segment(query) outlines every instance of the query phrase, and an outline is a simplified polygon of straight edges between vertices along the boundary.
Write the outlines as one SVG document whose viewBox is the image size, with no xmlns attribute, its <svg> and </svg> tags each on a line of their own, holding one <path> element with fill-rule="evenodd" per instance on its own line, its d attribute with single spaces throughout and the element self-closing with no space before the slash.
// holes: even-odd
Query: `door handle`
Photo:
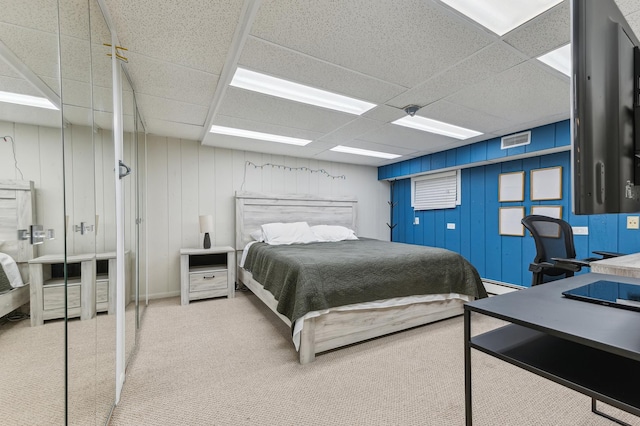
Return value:
<svg viewBox="0 0 640 426">
<path fill-rule="evenodd" d="M 131 172 L 131 168 L 124 163 L 123 162 L 122 160 L 119 160 L 119 168 L 120 166 L 119 174 L 119 178 L 121 179 L 124 177 L 128 176 Z M 126 169 L 125 170 L 123 173 L 122 168 Z"/>
</svg>

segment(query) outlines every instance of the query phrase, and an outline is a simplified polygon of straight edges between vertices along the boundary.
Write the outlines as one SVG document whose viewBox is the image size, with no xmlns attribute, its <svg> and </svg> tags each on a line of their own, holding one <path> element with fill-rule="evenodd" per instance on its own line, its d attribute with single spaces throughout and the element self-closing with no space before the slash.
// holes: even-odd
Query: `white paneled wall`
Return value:
<svg viewBox="0 0 640 426">
<path fill-rule="evenodd" d="M 66 189 L 66 213 L 69 217 L 70 236 L 67 240 L 67 251 L 71 254 L 114 251 L 116 238 L 115 227 L 115 199 L 113 138 L 109 130 L 101 129 L 94 134 L 88 126 L 67 126 L 64 130 L 65 143 L 64 170 Z M 38 255 L 59 254 L 64 252 L 63 165 L 61 129 L 5 122 L 0 121 L 0 179 L 22 179 L 34 181 L 36 193 L 36 211 L 37 223 L 55 230 L 56 239 L 38 246 Z M 133 236 L 135 231 L 134 178 L 125 178 L 126 239 L 125 246 L 128 250 L 133 250 Z M 125 133 L 124 144 L 125 163 L 133 164 L 135 152 L 131 135 Z M 96 214 L 99 218 L 97 237 L 94 232 L 83 235 L 73 231 L 73 226 L 84 222 L 89 225 L 95 225 Z M 11 141 L 4 142 L 1 138 L 8 135 L 14 138 L 17 164 L 16 169 Z"/>
<path fill-rule="evenodd" d="M 199 142 L 148 135 L 147 223 L 148 227 L 149 285 L 150 296 L 155 298 L 179 295 L 179 249 L 185 247 L 201 247 L 203 237 L 199 232 L 198 217 L 202 214 L 213 214 L 215 223 L 215 232 L 211 235 L 212 245 L 234 245 L 235 208 L 234 193 L 239 190 L 277 194 L 296 193 L 307 193 L 321 195 L 352 195 L 358 198 L 358 234 L 362 236 L 388 240 L 388 185 L 377 180 L 377 168 L 291 157 L 262 154 L 203 146 Z M 270 163 L 294 167 L 305 167 L 316 170 L 321 169 L 332 175 L 346 175 L 346 180 L 328 178 L 325 174 L 272 168 L 257 169 L 251 166 L 245 167 L 246 160 L 259 165 Z"/>
</svg>

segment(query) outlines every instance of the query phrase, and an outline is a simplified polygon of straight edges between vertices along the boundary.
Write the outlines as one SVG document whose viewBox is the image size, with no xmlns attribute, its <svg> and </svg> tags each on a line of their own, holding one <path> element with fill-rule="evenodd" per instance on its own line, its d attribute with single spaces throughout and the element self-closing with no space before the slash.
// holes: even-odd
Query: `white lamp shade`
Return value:
<svg viewBox="0 0 640 426">
<path fill-rule="evenodd" d="M 201 215 L 200 217 L 199 215 L 199 220 L 200 232 L 203 233 L 212 233 L 214 228 L 213 221 L 213 216 L 211 215 Z"/>
</svg>

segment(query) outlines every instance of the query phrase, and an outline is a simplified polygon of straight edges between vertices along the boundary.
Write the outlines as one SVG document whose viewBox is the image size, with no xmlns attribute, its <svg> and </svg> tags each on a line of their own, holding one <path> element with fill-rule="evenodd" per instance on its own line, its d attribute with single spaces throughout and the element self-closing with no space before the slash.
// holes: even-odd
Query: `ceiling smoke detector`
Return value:
<svg viewBox="0 0 640 426">
<path fill-rule="evenodd" d="M 409 105 L 403 108 L 403 109 L 406 113 L 408 115 L 411 117 L 415 116 L 416 112 L 422 107 L 415 105 Z"/>
</svg>

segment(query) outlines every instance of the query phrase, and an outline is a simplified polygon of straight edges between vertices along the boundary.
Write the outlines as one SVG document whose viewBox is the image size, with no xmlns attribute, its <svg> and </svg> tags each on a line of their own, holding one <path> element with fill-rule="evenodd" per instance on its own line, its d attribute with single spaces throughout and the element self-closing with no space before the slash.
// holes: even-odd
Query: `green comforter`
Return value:
<svg viewBox="0 0 640 426">
<path fill-rule="evenodd" d="M 278 302 L 277 310 L 291 320 L 292 324 L 308 312 L 327 309 L 333 307 L 405 296 L 450 293 L 465 294 L 476 298 L 487 297 L 477 270 L 459 254 L 445 249 L 367 239 L 360 240 L 274 246 L 256 242 L 249 249 L 244 266 L 263 287 L 271 292 Z"/>
</svg>

